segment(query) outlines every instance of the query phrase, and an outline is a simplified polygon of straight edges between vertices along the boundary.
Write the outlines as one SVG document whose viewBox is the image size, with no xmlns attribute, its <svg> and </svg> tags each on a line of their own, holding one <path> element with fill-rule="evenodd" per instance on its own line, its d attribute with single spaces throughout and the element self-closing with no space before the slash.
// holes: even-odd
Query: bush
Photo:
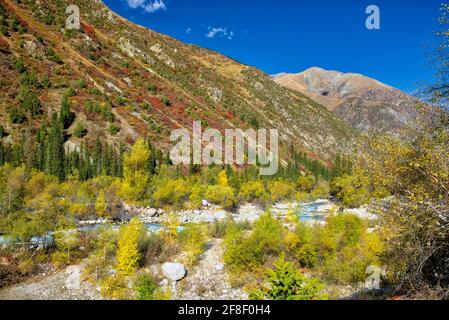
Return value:
<svg viewBox="0 0 449 320">
<path fill-rule="evenodd" d="M 21 104 L 22 109 L 28 112 L 29 114 L 33 116 L 38 115 L 41 111 L 41 106 L 40 102 L 38 98 L 34 92 L 27 89 L 24 91 L 22 99 Z"/>
<path fill-rule="evenodd" d="M 229 221 L 225 220 L 223 221 L 217 220 L 216 219 L 212 225 L 211 224 L 210 231 L 210 236 L 214 238 L 219 239 L 223 238 L 226 234 L 227 230 L 229 226 Z"/>
<path fill-rule="evenodd" d="M 78 122 L 75 127 L 73 132 L 74 136 L 81 139 L 85 137 L 87 134 L 87 130 L 83 122 Z"/>
<path fill-rule="evenodd" d="M 12 124 L 23 124 L 27 119 L 27 118 L 24 112 L 19 109 L 15 107 L 14 107 L 9 110 L 9 118 Z"/>
<path fill-rule="evenodd" d="M 294 267 L 292 263 L 285 261 L 285 257 L 283 255 L 279 260 L 275 262 L 273 269 L 266 270 L 265 275 L 265 280 L 260 289 L 252 291 L 250 294 L 250 299 L 255 300 L 322 300 L 327 299 L 327 296 L 322 293 L 324 287 L 317 278 L 309 279 L 297 270 Z"/>
<path fill-rule="evenodd" d="M 165 96 L 161 98 L 162 103 L 166 106 L 169 107 L 167 106 L 171 106 L 171 103 L 168 97 Z"/>
<path fill-rule="evenodd" d="M 295 192 L 295 187 L 293 183 L 286 181 L 281 180 L 278 180 L 274 181 L 269 181 L 268 184 L 268 188 L 270 195 L 271 201 L 276 202 L 289 199 L 292 198 Z"/>
<path fill-rule="evenodd" d="M 224 260 L 231 270 L 236 273 L 247 270 L 258 270 L 267 260 L 271 256 L 275 256 L 281 251 L 284 231 L 281 223 L 270 215 L 266 213 L 255 223 L 252 231 L 248 233 L 243 228 L 233 224 L 229 226 L 225 239 L 225 247 Z"/>
<path fill-rule="evenodd" d="M 137 278 L 134 285 L 134 289 L 136 293 L 136 296 L 138 300 L 154 300 L 154 295 L 157 288 L 157 285 L 155 281 L 150 275 L 144 274 L 140 274 Z"/>
<path fill-rule="evenodd" d="M 120 131 L 120 127 L 117 125 L 113 123 L 113 124 L 110 125 L 108 130 L 111 135 L 115 135 Z"/>
<path fill-rule="evenodd" d="M 268 200 L 268 195 L 265 189 L 264 183 L 261 181 L 251 181 L 249 182 L 243 183 L 240 188 L 239 196 L 239 200 L 242 201 L 250 202 L 256 200 L 258 200 L 264 202 Z"/>
<path fill-rule="evenodd" d="M 57 251 L 52 254 L 52 263 L 57 267 L 63 267 L 71 264 L 77 261 L 80 257 L 78 250 L 79 245 L 80 247 L 80 234 L 77 232 L 66 231 L 62 231 L 54 234 L 56 246 Z"/>
<path fill-rule="evenodd" d="M 367 188 L 358 178 L 354 176 L 345 175 L 335 179 L 331 182 L 330 193 L 334 196 L 338 198 L 343 204 L 351 208 L 355 208 L 359 207 L 368 202 L 369 198 L 369 192 Z"/>
<path fill-rule="evenodd" d="M 131 298 L 131 293 L 128 287 L 128 281 L 126 277 L 121 274 L 114 275 L 108 276 L 102 279 L 100 286 L 101 295 L 107 298 L 119 300 L 123 300 Z"/>
<path fill-rule="evenodd" d="M 81 79 L 77 81 L 77 84 L 79 88 L 83 89 L 87 87 L 87 84 L 85 80 L 83 79 Z"/>
<path fill-rule="evenodd" d="M 158 206 L 163 207 L 161 206 L 169 205 L 179 207 L 188 199 L 189 195 L 189 187 L 186 181 L 182 179 L 175 180 L 162 180 L 156 188 L 153 196 Z"/>
<path fill-rule="evenodd" d="M 26 68 L 24 62 L 20 59 L 18 60 L 14 63 L 15 70 L 16 69 L 19 73 L 23 73 L 26 72 Z"/>
<path fill-rule="evenodd" d="M 150 265 L 158 263 L 169 260 L 172 256 L 176 254 L 178 250 L 177 244 L 174 242 L 168 241 L 164 235 L 160 233 L 150 233 L 144 240 L 141 246 L 141 252 L 143 252 L 145 261 L 145 265 Z"/>
<path fill-rule="evenodd" d="M 313 176 L 302 176 L 302 175 L 298 178 L 297 182 L 297 186 L 298 190 L 305 192 L 310 193 L 315 186 L 316 182 L 316 178 Z"/>
<path fill-rule="evenodd" d="M 118 243 L 117 258 L 117 268 L 119 272 L 126 276 L 131 276 L 136 272 L 138 267 L 141 260 L 141 256 L 139 248 L 139 243 L 142 241 L 146 231 L 144 225 L 137 218 L 133 218 L 129 224 L 120 228 Z"/>
<path fill-rule="evenodd" d="M 379 258 L 382 248 L 380 240 L 377 234 L 368 234 L 366 231 L 367 223 L 356 216 L 349 214 L 339 214 L 328 218 L 326 226 L 321 231 L 317 239 L 318 253 L 318 257 L 320 261 L 320 270 L 322 277 L 334 283 L 346 285 L 355 285 L 366 280 L 365 270 L 369 265 L 379 265 Z"/>
<path fill-rule="evenodd" d="M 231 187 L 227 186 L 213 185 L 214 186 L 209 186 L 207 190 L 206 195 L 207 200 L 214 204 L 219 205 L 226 209 L 230 208 L 234 205 L 236 200 L 235 197 L 235 190 Z"/>
<path fill-rule="evenodd" d="M 149 83 L 151 84 L 147 84 L 146 86 L 147 90 L 153 93 L 155 93 L 157 91 L 157 87 L 153 84 Z"/>
<path fill-rule="evenodd" d="M 180 243 L 183 249 L 185 256 L 185 262 L 186 266 L 193 266 L 198 260 L 201 254 L 204 252 L 207 239 L 207 230 L 204 226 L 197 224 L 189 224 L 185 229 L 180 235 Z"/>
<path fill-rule="evenodd" d="M 47 55 L 47 59 L 58 64 L 63 64 L 62 60 L 61 59 L 55 52 L 52 48 L 48 48 L 46 54 Z"/>
</svg>

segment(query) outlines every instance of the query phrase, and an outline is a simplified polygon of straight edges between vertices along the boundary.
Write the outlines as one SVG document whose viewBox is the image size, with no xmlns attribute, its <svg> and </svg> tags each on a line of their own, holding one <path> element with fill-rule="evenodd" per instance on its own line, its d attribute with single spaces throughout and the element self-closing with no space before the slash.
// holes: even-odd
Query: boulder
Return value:
<svg viewBox="0 0 449 320">
<path fill-rule="evenodd" d="M 215 215 L 215 219 L 218 220 L 226 220 L 228 217 L 228 215 L 226 211 L 218 211 Z"/>
<path fill-rule="evenodd" d="M 220 264 L 222 263 L 215 265 L 215 269 L 218 271 L 223 271 L 225 268 L 224 264 Z"/>
<path fill-rule="evenodd" d="M 173 281 L 179 281 L 183 279 L 186 275 L 187 271 L 183 265 L 178 263 L 164 263 L 162 267 L 162 271 L 165 277 L 170 280 Z"/>
<path fill-rule="evenodd" d="M 209 206 L 209 204 L 207 200 L 202 200 L 202 206 L 205 207 Z"/>
<path fill-rule="evenodd" d="M 242 215 L 238 215 L 235 217 L 235 221 L 238 222 L 246 222 L 253 223 L 257 221 L 260 217 L 258 214 L 254 213 L 249 213 Z"/>
</svg>

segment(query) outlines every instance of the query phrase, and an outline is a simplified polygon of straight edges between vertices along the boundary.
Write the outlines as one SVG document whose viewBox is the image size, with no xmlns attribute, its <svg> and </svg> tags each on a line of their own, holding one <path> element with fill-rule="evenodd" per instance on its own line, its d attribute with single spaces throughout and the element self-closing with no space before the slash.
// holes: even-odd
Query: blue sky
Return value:
<svg viewBox="0 0 449 320">
<path fill-rule="evenodd" d="M 103 0 L 109 7 L 122 16 L 134 22 L 186 42 L 215 50 L 246 64 L 255 66 L 270 74 L 285 72 L 296 73 L 313 66 L 342 71 L 361 73 L 410 93 L 425 82 L 431 81 L 433 73 L 426 57 L 432 34 L 438 29 L 437 18 L 442 0 L 289 0 Z M 368 16 L 365 12 L 366 7 L 372 4 L 377 5 L 381 12 L 381 30 L 366 30 L 365 21 Z"/>
</svg>

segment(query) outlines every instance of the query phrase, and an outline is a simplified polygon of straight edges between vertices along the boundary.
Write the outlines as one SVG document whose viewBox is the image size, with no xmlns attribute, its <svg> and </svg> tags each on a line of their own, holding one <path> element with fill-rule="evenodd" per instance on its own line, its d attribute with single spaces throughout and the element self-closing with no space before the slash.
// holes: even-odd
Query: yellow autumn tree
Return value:
<svg viewBox="0 0 449 320">
<path fill-rule="evenodd" d="M 124 178 L 120 192 L 122 197 L 128 201 L 134 202 L 138 202 L 143 200 L 149 179 L 149 175 L 147 169 L 147 165 L 150 154 L 148 143 L 140 137 L 133 146 L 130 152 L 125 154 L 123 162 Z"/>
<path fill-rule="evenodd" d="M 139 250 L 139 243 L 143 237 L 145 233 L 145 228 L 142 222 L 138 219 L 134 217 L 128 225 L 122 227 L 120 230 L 118 242 L 118 247 L 116 256 L 117 260 L 117 269 L 120 274 L 127 276 L 132 276 L 136 271 L 138 267 L 141 256 Z"/>
<path fill-rule="evenodd" d="M 229 181 L 225 170 L 222 170 L 218 175 L 217 180 L 217 184 L 222 187 L 228 187 L 229 185 Z"/>
<path fill-rule="evenodd" d="M 96 200 L 95 207 L 96 212 L 98 216 L 102 217 L 106 217 L 108 213 L 108 205 L 104 191 L 101 191 L 98 196 Z"/>
</svg>

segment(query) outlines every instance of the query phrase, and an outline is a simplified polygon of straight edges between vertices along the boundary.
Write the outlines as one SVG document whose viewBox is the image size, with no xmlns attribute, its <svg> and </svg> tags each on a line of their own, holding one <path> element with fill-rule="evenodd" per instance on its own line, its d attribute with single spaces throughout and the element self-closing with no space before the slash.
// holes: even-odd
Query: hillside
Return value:
<svg viewBox="0 0 449 320">
<path fill-rule="evenodd" d="M 326 107 L 354 127 L 361 131 L 397 132 L 417 118 L 419 114 L 417 107 L 419 103 L 416 99 L 401 91 L 375 80 L 359 74 L 330 71 L 315 67 L 297 74 L 280 74 L 272 77 L 276 82 L 286 87 L 297 91 L 307 96 Z"/>
<path fill-rule="evenodd" d="M 325 108 L 300 93 L 289 90 L 275 83 L 270 77 L 254 67 L 246 66 L 215 52 L 182 43 L 169 37 L 136 25 L 116 15 L 100 1 L 20 1 L 1 0 L 4 15 L 0 45 L 1 72 L 0 121 L 8 135 L 4 140 L 9 143 L 21 138 L 19 132 L 34 132 L 44 122 L 48 121 L 51 113 L 59 110 L 63 94 L 69 91 L 72 110 L 77 116 L 67 131 L 70 135 L 78 125 L 86 129 L 86 135 L 80 138 L 72 134 L 67 144 L 72 147 L 79 145 L 82 140 L 92 143 L 97 135 L 115 145 L 124 142 L 131 143 L 141 136 L 150 138 L 158 148 L 168 149 L 170 130 L 177 128 L 191 128 L 193 120 L 201 120 L 203 125 L 219 129 L 258 127 L 279 129 L 285 147 L 293 142 L 297 148 L 321 159 L 329 160 L 339 151 L 347 150 L 354 140 L 354 131 Z M 82 30 L 65 30 L 65 8 L 72 3 L 80 6 Z M 30 112 L 24 104 L 31 95 L 36 110 Z"/>
</svg>

